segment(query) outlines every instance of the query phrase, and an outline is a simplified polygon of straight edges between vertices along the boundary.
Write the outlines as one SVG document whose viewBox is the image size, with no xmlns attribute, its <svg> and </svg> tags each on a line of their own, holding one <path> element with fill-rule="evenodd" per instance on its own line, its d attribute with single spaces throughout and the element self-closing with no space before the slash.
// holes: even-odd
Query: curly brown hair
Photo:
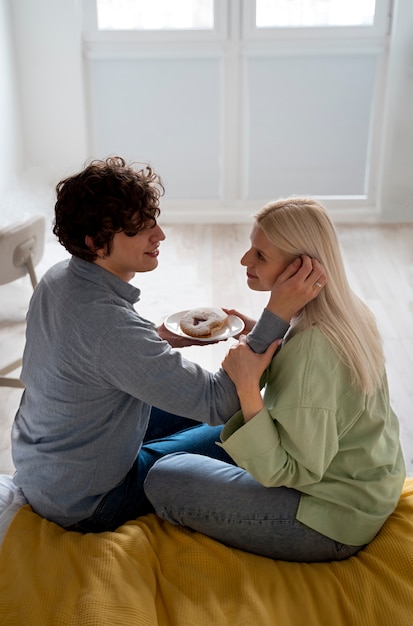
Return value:
<svg viewBox="0 0 413 626">
<path fill-rule="evenodd" d="M 114 235 L 122 231 L 128 236 L 134 236 L 150 222 L 156 220 L 160 214 L 159 201 L 165 191 L 161 179 L 147 163 L 139 169 L 135 169 L 133 164 L 128 165 L 122 157 L 114 156 L 103 160 L 94 160 L 79 173 L 62 180 L 56 185 L 57 201 L 55 205 L 55 217 L 53 231 L 62 245 L 73 255 L 88 261 L 94 261 L 98 255 L 84 243 L 87 235 L 91 238 L 96 250 L 104 249 L 106 254 L 110 254 Z"/>
</svg>

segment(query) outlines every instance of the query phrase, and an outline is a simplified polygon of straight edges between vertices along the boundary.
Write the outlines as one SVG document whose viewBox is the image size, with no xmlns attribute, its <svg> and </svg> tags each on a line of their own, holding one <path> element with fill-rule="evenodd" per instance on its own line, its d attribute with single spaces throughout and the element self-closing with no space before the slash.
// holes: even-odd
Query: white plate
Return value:
<svg viewBox="0 0 413 626">
<path fill-rule="evenodd" d="M 211 335 L 207 337 L 192 337 L 183 332 L 180 326 L 180 320 L 182 316 L 186 314 L 189 310 L 184 310 L 170 315 L 165 319 L 164 324 L 167 329 L 176 335 L 192 339 L 197 341 L 208 342 L 228 339 L 240 333 L 244 327 L 244 323 L 242 319 L 235 315 L 229 315 L 225 326 L 211 333 Z"/>
</svg>

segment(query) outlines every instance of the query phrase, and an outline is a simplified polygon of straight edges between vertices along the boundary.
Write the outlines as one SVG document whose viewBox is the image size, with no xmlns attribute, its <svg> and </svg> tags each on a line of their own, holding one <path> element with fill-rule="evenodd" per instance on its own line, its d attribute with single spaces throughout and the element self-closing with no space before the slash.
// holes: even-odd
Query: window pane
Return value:
<svg viewBox="0 0 413 626">
<path fill-rule="evenodd" d="M 178 30 L 214 29 L 214 0 L 96 0 L 98 29 L 103 30 Z"/>
<path fill-rule="evenodd" d="M 375 5 L 375 0 L 256 0 L 256 28 L 277 27 L 299 27 L 354 26 L 370 26 L 374 23 Z"/>
</svg>

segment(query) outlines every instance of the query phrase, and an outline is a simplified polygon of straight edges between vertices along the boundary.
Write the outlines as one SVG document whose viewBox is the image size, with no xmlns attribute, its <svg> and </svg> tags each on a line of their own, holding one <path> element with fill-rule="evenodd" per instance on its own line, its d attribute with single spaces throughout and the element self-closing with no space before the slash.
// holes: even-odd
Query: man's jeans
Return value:
<svg viewBox="0 0 413 626">
<path fill-rule="evenodd" d="M 122 482 L 103 497 L 92 516 L 68 527 L 68 530 L 73 530 L 81 532 L 101 532 L 115 529 L 124 522 L 154 511 L 144 492 L 143 484 L 149 470 L 155 462 L 165 455 L 182 451 L 202 455 L 212 456 L 223 461 L 232 462 L 224 450 L 215 444 L 220 438 L 221 426 L 212 427 L 153 408 L 147 432 L 142 447 L 134 464 Z"/>
</svg>

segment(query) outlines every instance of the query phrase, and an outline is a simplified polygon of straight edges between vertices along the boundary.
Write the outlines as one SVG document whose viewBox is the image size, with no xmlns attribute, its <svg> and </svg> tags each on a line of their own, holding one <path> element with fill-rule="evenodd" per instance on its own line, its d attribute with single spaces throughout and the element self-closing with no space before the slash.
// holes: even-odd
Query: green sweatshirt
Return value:
<svg viewBox="0 0 413 626">
<path fill-rule="evenodd" d="M 351 385 L 349 369 L 341 362 L 331 344 L 317 328 L 313 327 L 294 336 L 286 342 L 274 359 L 269 369 L 264 395 L 265 408 L 246 424 L 240 411 L 226 423 L 221 436 L 222 446 L 239 466 L 247 470 L 257 481 L 268 487 L 287 486 L 302 493 L 296 517 L 300 522 L 334 540 L 351 545 L 363 545 L 372 540 L 397 504 L 405 478 L 405 467 L 399 440 L 399 427 L 397 418 L 390 406 L 387 379 L 373 395 L 368 396 Z"/>
</svg>

